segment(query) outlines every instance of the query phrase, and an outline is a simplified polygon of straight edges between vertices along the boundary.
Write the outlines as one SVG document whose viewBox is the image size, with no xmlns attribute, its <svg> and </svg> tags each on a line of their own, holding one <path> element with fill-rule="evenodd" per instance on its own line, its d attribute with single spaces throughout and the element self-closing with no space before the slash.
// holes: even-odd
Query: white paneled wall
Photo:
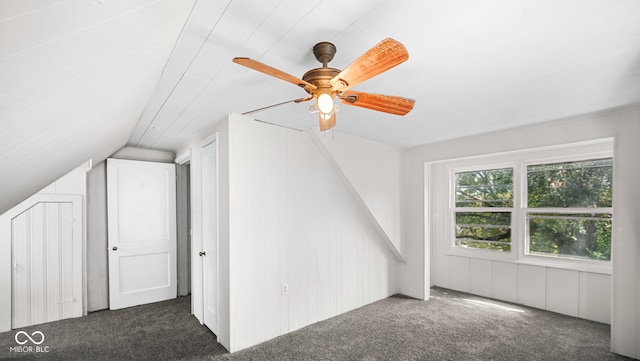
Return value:
<svg viewBox="0 0 640 361">
<path fill-rule="evenodd" d="M 330 137 L 322 133 L 317 129 L 310 134 L 330 155 L 330 161 L 336 165 L 338 172 L 342 173 L 350 185 L 362 201 L 382 230 L 384 237 L 386 237 L 401 259 L 402 224 L 401 212 L 402 192 L 402 170 L 404 159 L 402 149 L 390 145 L 378 143 L 349 135 L 335 132 Z"/>
<path fill-rule="evenodd" d="M 640 108 L 636 107 L 579 118 L 468 137 L 409 149 L 405 155 L 405 195 L 403 252 L 407 259 L 407 265 L 401 268 L 401 293 L 417 297 L 428 295 L 428 287 L 433 284 L 486 293 L 485 279 L 475 274 L 465 282 L 457 267 L 464 273 L 467 268 L 485 272 L 488 268 L 482 264 L 448 256 L 438 243 L 438 227 L 446 214 L 431 214 L 425 224 L 425 200 L 430 201 L 429 193 L 425 199 L 425 163 L 448 159 L 453 159 L 608 138 L 614 138 L 614 172 L 612 266 L 612 275 L 553 269 L 539 266 L 491 261 L 492 297 L 556 311 L 604 322 L 611 322 L 612 351 L 640 359 L 640 190 Z M 432 190 L 437 193 L 444 190 Z"/>
<path fill-rule="evenodd" d="M 37 202 L 52 200 L 57 203 L 60 197 L 75 196 L 74 207 L 75 214 L 73 223 L 75 235 L 74 241 L 77 241 L 78 249 L 78 268 L 74 268 L 73 278 L 79 280 L 78 287 L 74 291 L 74 296 L 77 300 L 74 310 L 74 317 L 86 312 L 86 284 L 82 283 L 84 269 L 86 229 L 86 204 L 85 200 L 86 192 L 86 173 L 91 167 L 91 162 L 86 162 L 41 190 L 33 196 L 15 207 L 0 215 L 0 254 L 0 301 L 0 331 L 7 331 L 11 329 L 12 294 L 11 290 L 12 282 L 12 238 L 11 227 L 12 219 Z M 16 222 L 22 222 L 27 219 L 19 216 Z"/>
<path fill-rule="evenodd" d="M 516 301 L 525 305 L 538 308 L 545 309 L 546 305 L 547 292 L 546 291 L 546 277 L 545 268 L 536 266 L 526 265 L 521 265 L 516 268 L 517 276 L 517 284 L 513 285 L 517 292 L 517 296 Z"/>
<path fill-rule="evenodd" d="M 469 292 L 475 294 L 486 297 L 492 297 L 493 295 L 492 289 L 493 281 L 492 262 L 487 260 L 470 258 L 469 261 Z M 486 277 L 487 275 L 491 275 L 490 277 Z"/>
<path fill-rule="evenodd" d="M 11 222 L 13 248 L 12 253 L 12 264 L 14 269 L 12 283 L 12 328 L 19 328 L 72 317 L 82 316 L 82 238 L 79 225 L 75 225 L 74 216 L 81 215 L 81 201 L 79 196 L 74 198 L 66 196 L 65 200 L 57 199 L 39 202 L 13 218 Z M 77 229 L 74 235 L 74 225 Z"/>
<path fill-rule="evenodd" d="M 197 254 L 202 244 L 202 217 L 200 145 L 215 136 L 218 142 L 219 206 L 219 341 L 230 351 L 236 351 L 397 293 L 398 261 L 354 196 L 342 181 L 305 132 L 299 132 L 257 122 L 245 117 L 231 114 L 178 150 L 178 159 L 191 159 L 192 243 L 194 255 L 192 259 L 192 309 L 196 318 L 202 318 L 201 261 Z"/>
<path fill-rule="evenodd" d="M 579 285 L 580 272 L 570 270 L 551 268 L 546 268 L 546 305 L 548 310 L 576 317 L 579 315 Z M 611 308 L 608 302 L 602 305 L 604 310 Z M 606 293 L 611 290 L 609 286 L 600 291 Z M 592 319 L 591 315 L 586 315 L 588 319 Z M 603 322 L 609 323 L 609 319 Z"/>
<path fill-rule="evenodd" d="M 611 292 L 603 292 L 603 290 L 612 290 L 611 280 L 611 276 L 607 275 L 582 272 L 579 275 L 579 303 L 578 307 L 579 313 L 578 317 L 585 318 L 589 318 L 599 322 L 610 323 L 611 317 L 611 308 L 602 307 L 603 304 L 607 305 L 611 305 Z"/>
<path fill-rule="evenodd" d="M 356 200 L 305 133 L 255 122 L 245 117 L 231 115 L 229 148 L 230 160 L 230 255 L 231 346 L 230 351 L 236 351 L 397 293 L 396 259 Z M 283 283 L 288 287 L 288 294 L 282 293 Z"/>
<path fill-rule="evenodd" d="M 438 256 L 448 258 L 449 269 L 435 269 L 437 274 L 448 273 L 448 275 L 438 279 L 450 281 L 436 282 L 437 286 L 520 304 L 604 323 L 610 323 L 610 302 L 611 276 L 600 274 L 538 266 L 456 256 Z"/>
<path fill-rule="evenodd" d="M 518 290 L 514 285 L 516 285 L 518 276 L 517 269 L 517 265 L 511 263 L 501 262 L 491 262 L 492 268 L 492 297 L 510 302 L 517 302 Z"/>
</svg>

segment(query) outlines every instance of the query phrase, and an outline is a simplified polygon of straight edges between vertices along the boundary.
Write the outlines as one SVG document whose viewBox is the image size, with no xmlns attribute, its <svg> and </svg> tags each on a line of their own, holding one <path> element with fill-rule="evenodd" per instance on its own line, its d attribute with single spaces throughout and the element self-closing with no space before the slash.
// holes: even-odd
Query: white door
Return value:
<svg viewBox="0 0 640 361">
<path fill-rule="evenodd" d="M 107 160 L 108 245 L 109 263 L 109 297 L 111 310 L 175 298 L 177 293 L 177 278 L 176 203 L 175 164 L 112 159 Z"/>
<path fill-rule="evenodd" d="M 200 253 L 203 260 L 203 287 L 204 323 L 210 330 L 216 334 L 218 333 L 218 320 L 217 316 L 218 296 L 217 262 L 218 211 L 217 178 L 217 155 L 216 142 L 209 144 L 202 148 L 202 198 L 203 249 Z"/>
<path fill-rule="evenodd" d="M 34 199 L 33 205 L 11 219 L 12 259 L 13 266 L 12 279 L 12 328 L 17 328 L 74 317 L 82 317 L 82 238 L 81 234 L 82 216 L 81 196 L 69 196 L 47 195 L 38 200 Z"/>
</svg>

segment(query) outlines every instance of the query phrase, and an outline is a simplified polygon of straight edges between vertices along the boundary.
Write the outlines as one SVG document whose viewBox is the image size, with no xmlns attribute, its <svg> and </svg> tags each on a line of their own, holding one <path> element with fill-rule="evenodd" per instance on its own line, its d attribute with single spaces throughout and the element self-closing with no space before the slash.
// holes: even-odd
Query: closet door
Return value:
<svg viewBox="0 0 640 361">
<path fill-rule="evenodd" d="M 11 219 L 12 257 L 12 328 L 18 328 L 82 315 L 82 241 L 81 237 L 82 207 L 80 196 L 52 196 L 55 200 L 50 199 L 35 202 L 32 206 Z"/>
<path fill-rule="evenodd" d="M 113 159 L 107 159 L 107 181 L 109 278 L 110 308 L 116 309 L 175 298 L 177 294 L 177 274 L 176 197 L 175 164 Z"/>
</svg>

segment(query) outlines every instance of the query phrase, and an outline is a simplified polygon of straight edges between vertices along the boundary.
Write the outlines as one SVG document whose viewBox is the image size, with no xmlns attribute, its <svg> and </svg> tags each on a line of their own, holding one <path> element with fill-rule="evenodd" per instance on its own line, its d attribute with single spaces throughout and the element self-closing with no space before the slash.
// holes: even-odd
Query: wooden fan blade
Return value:
<svg viewBox="0 0 640 361">
<path fill-rule="evenodd" d="M 324 119 L 321 114 L 320 116 L 319 114 L 319 123 L 320 129 L 321 131 L 325 131 L 330 129 L 336 125 L 336 116 L 334 112 L 328 119 Z"/>
<path fill-rule="evenodd" d="M 356 106 L 397 115 L 405 115 L 413 109 L 416 100 L 402 97 L 352 91 L 348 91 L 339 96 L 343 104 Z"/>
<path fill-rule="evenodd" d="M 370 49 L 332 79 L 331 84 L 336 91 L 344 91 L 364 81 L 382 73 L 400 64 L 409 58 L 408 52 L 402 44 L 388 37 Z"/>
<path fill-rule="evenodd" d="M 237 57 L 233 59 L 233 62 L 244 66 L 263 73 L 280 79 L 304 88 L 307 88 L 311 90 L 315 90 L 316 86 L 292 75 L 252 59 L 243 57 Z"/>
</svg>

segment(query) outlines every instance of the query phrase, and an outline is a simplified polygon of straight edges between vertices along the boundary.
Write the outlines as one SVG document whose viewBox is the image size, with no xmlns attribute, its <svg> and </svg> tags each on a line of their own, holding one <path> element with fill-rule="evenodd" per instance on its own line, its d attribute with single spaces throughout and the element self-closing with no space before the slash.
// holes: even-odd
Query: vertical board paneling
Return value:
<svg viewBox="0 0 640 361">
<path fill-rule="evenodd" d="M 431 166 L 430 173 L 429 188 L 431 204 L 429 212 L 431 225 L 430 227 L 431 235 L 430 234 L 432 253 L 431 275 L 433 284 L 447 288 L 450 288 L 450 257 L 445 255 L 448 250 L 450 240 L 447 235 L 449 213 L 444 211 L 448 206 L 448 198 L 442 196 L 443 192 L 439 191 L 437 187 L 433 184 L 435 180 L 447 179 L 447 173 L 443 164 L 440 164 Z"/>
<path fill-rule="evenodd" d="M 396 292 L 395 275 L 395 258 L 360 207 L 357 201 L 306 134 L 247 120 L 243 116 L 230 121 L 230 235 L 230 278 L 233 286 L 230 290 L 232 339 L 230 351 L 236 351 L 285 333 L 388 296 Z M 288 295 L 281 295 L 282 283 L 288 284 Z"/>
<path fill-rule="evenodd" d="M 63 312 L 63 318 L 73 317 L 74 304 L 80 297 L 74 294 L 74 285 L 73 281 L 74 277 L 74 256 L 79 257 L 81 255 L 74 255 L 74 247 L 73 224 L 74 220 L 72 207 L 70 203 L 60 203 L 58 206 L 58 228 L 60 231 L 62 240 L 60 250 L 63 255 L 62 260 L 62 272 L 64 281 L 61 283 L 63 287 L 63 293 L 62 298 L 58 301 L 62 306 Z"/>
<path fill-rule="evenodd" d="M 41 203 L 34 206 L 30 211 L 31 218 L 30 231 L 30 250 L 29 259 L 31 277 L 29 284 L 31 295 L 30 302 L 31 324 L 38 324 L 47 322 L 47 318 L 46 309 L 48 298 L 46 278 L 47 272 L 47 252 L 46 248 L 47 232 L 47 212 L 49 204 L 43 204 Z M 19 304 L 15 307 L 21 307 Z"/>
<path fill-rule="evenodd" d="M 640 233 L 640 187 L 640 112 L 640 108 L 634 107 L 576 119 L 569 119 L 555 123 L 497 132 L 408 149 L 405 156 L 406 211 L 416 215 L 423 204 L 424 184 L 421 180 L 425 163 L 432 164 L 429 182 L 431 195 L 446 193 L 447 185 L 432 185 L 441 161 L 504 152 L 524 150 L 528 147 L 555 146 L 573 143 L 614 138 L 613 212 L 615 220 L 612 227 L 612 275 L 579 272 L 579 303 L 568 313 L 600 322 L 607 322 L 607 307 L 611 307 L 611 343 L 613 352 L 636 358 L 640 357 L 640 247 L 638 241 Z M 411 295 L 421 295 L 419 278 L 424 274 L 421 268 L 430 266 L 433 285 L 452 288 L 449 280 L 451 267 L 446 266 L 451 257 L 447 252 L 448 242 L 437 232 L 445 227 L 436 213 L 431 212 L 429 219 L 407 216 L 404 230 L 407 249 L 418 249 L 424 240 L 420 235 L 426 221 L 431 222 L 430 238 L 433 248 L 432 258 L 424 260 L 408 257 L 409 264 L 403 268 L 402 292 Z M 516 301 L 541 308 L 546 308 L 547 292 L 554 292 L 546 288 L 546 271 L 554 267 L 536 267 L 513 263 L 517 268 Z M 500 279 L 501 274 L 498 270 L 504 263 L 494 262 L 493 275 L 494 297 L 514 302 L 513 278 L 513 273 L 503 273 L 505 279 Z M 431 197 L 430 210 L 443 207 L 436 198 Z M 560 296 L 550 295 L 552 301 Z M 612 299 L 607 301 L 609 289 Z M 563 289 L 554 284 L 553 289 Z M 570 284 L 566 287 L 576 287 Z"/>
<path fill-rule="evenodd" d="M 609 324 L 611 323 L 611 278 L 609 275 L 581 272 L 580 277 L 579 315 L 579 317 Z"/>
<path fill-rule="evenodd" d="M 286 215 L 287 221 L 286 236 L 288 241 L 285 245 L 289 258 L 282 262 L 288 266 L 286 277 L 282 279 L 283 284 L 288 282 L 289 294 L 283 297 L 285 302 L 288 306 L 288 331 L 300 329 L 305 323 L 305 314 L 302 306 L 306 297 L 306 275 L 302 271 L 306 262 L 303 251 L 306 247 L 304 233 L 307 225 L 299 221 L 294 215 L 313 211 L 313 209 L 305 210 L 305 200 L 301 197 L 291 196 L 295 194 L 304 194 L 306 180 L 304 177 L 307 172 L 300 172 L 295 170 L 303 168 L 306 163 L 303 152 L 292 152 L 288 150 L 296 146 L 291 143 L 297 139 L 293 137 L 287 137 L 287 174 L 286 181 L 287 187 L 286 202 Z"/>
<path fill-rule="evenodd" d="M 520 302 L 528 305 L 574 316 L 580 315 L 585 318 L 593 320 L 602 320 L 602 316 L 597 314 L 597 307 L 590 307 L 594 312 L 581 312 L 579 304 L 593 302 L 580 299 L 584 293 L 578 293 L 579 286 L 575 278 L 581 273 L 573 270 L 573 277 L 561 277 L 566 274 L 560 271 L 558 278 L 553 271 L 557 268 L 550 265 L 525 267 L 525 262 L 515 262 L 516 256 L 511 260 L 508 254 L 497 254 L 494 260 L 485 259 L 481 251 L 477 257 L 470 253 L 455 255 L 457 251 L 452 252 L 451 236 L 452 238 L 451 225 L 449 181 L 450 177 L 449 170 L 458 166 L 473 164 L 473 159 L 428 163 L 424 166 L 427 183 L 429 214 L 429 238 L 433 252 L 430 267 L 432 280 L 437 286 L 470 292 L 477 295 L 499 299 L 511 302 Z M 463 263 L 462 258 L 468 258 L 468 267 Z M 473 140 L 481 145 L 483 137 Z M 607 293 L 607 287 L 599 289 L 602 292 Z M 518 275 L 519 268 L 523 270 L 522 274 Z M 504 257 L 499 262 L 498 257 Z"/>
<path fill-rule="evenodd" d="M 471 258 L 469 262 L 469 292 L 475 294 L 486 297 L 492 297 L 492 262 L 487 260 L 475 259 Z"/>
<path fill-rule="evenodd" d="M 503 300 L 510 302 L 517 302 L 517 264 L 502 262 L 492 261 L 492 282 L 493 286 L 492 291 L 492 298 Z"/>
<path fill-rule="evenodd" d="M 449 270 L 450 278 L 450 288 L 454 290 L 465 292 L 469 292 L 469 258 L 463 257 L 451 256 L 449 262 L 450 272 Z"/>
<path fill-rule="evenodd" d="M 584 272 L 537 266 L 453 256 L 441 257 L 447 259 L 451 265 L 451 277 L 457 288 L 440 284 L 435 285 L 483 296 L 526 305 L 599 322 L 610 323 L 610 297 L 611 275 Z M 466 281 L 463 273 L 466 268 L 468 281 Z M 465 283 L 469 291 L 464 291 Z M 447 279 L 450 275 L 440 276 Z"/>
<path fill-rule="evenodd" d="M 81 236 L 80 227 L 74 227 L 74 217 L 81 217 L 81 203 L 78 196 L 74 201 L 53 201 L 47 202 L 27 201 L 27 203 L 33 202 L 33 206 L 13 217 L 11 221 L 12 235 L 11 233 L 13 271 L 12 282 L 12 328 L 18 328 L 82 315 L 82 301 Z"/>
<path fill-rule="evenodd" d="M 48 273 L 50 284 L 55 286 L 49 288 L 49 297 L 53 300 L 58 301 L 64 299 L 62 284 L 64 280 L 61 270 L 63 266 L 62 259 L 62 252 L 64 244 L 59 227 L 59 207 L 54 203 L 52 204 L 47 204 L 48 214 L 47 220 L 48 238 L 48 254 L 50 270 Z M 62 304 L 52 301 L 49 305 L 49 321 L 58 320 L 64 318 Z"/>
<path fill-rule="evenodd" d="M 403 157 L 401 149 L 390 145 L 378 143 L 349 135 L 340 133 L 336 133 L 330 138 L 316 132 L 316 137 L 330 154 L 355 191 L 365 204 L 393 244 L 396 248 L 401 249 L 401 201 L 402 183 L 401 170 Z"/>
<path fill-rule="evenodd" d="M 29 259 L 31 240 L 30 232 L 31 224 L 31 210 L 28 210 L 12 220 L 12 234 L 13 244 L 12 251 L 13 255 L 12 260 L 13 265 L 12 294 L 12 323 L 11 328 L 20 328 L 31 324 L 30 310 L 31 306 L 30 302 L 31 298 L 30 271 L 31 273 L 30 257 Z"/>
<path fill-rule="evenodd" d="M 543 309 L 547 308 L 546 307 L 546 268 L 542 267 L 526 265 L 518 265 L 517 275 L 518 273 L 517 302 L 525 305 Z"/>
<path fill-rule="evenodd" d="M 546 305 L 548 310 L 576 317 L 578 316 L 579 294 L 579 272 L 571 270 L 548 268 L 546 272 L 547 280 L 547 293 L 546 291 L 547 300 Z"/>
</svg>

